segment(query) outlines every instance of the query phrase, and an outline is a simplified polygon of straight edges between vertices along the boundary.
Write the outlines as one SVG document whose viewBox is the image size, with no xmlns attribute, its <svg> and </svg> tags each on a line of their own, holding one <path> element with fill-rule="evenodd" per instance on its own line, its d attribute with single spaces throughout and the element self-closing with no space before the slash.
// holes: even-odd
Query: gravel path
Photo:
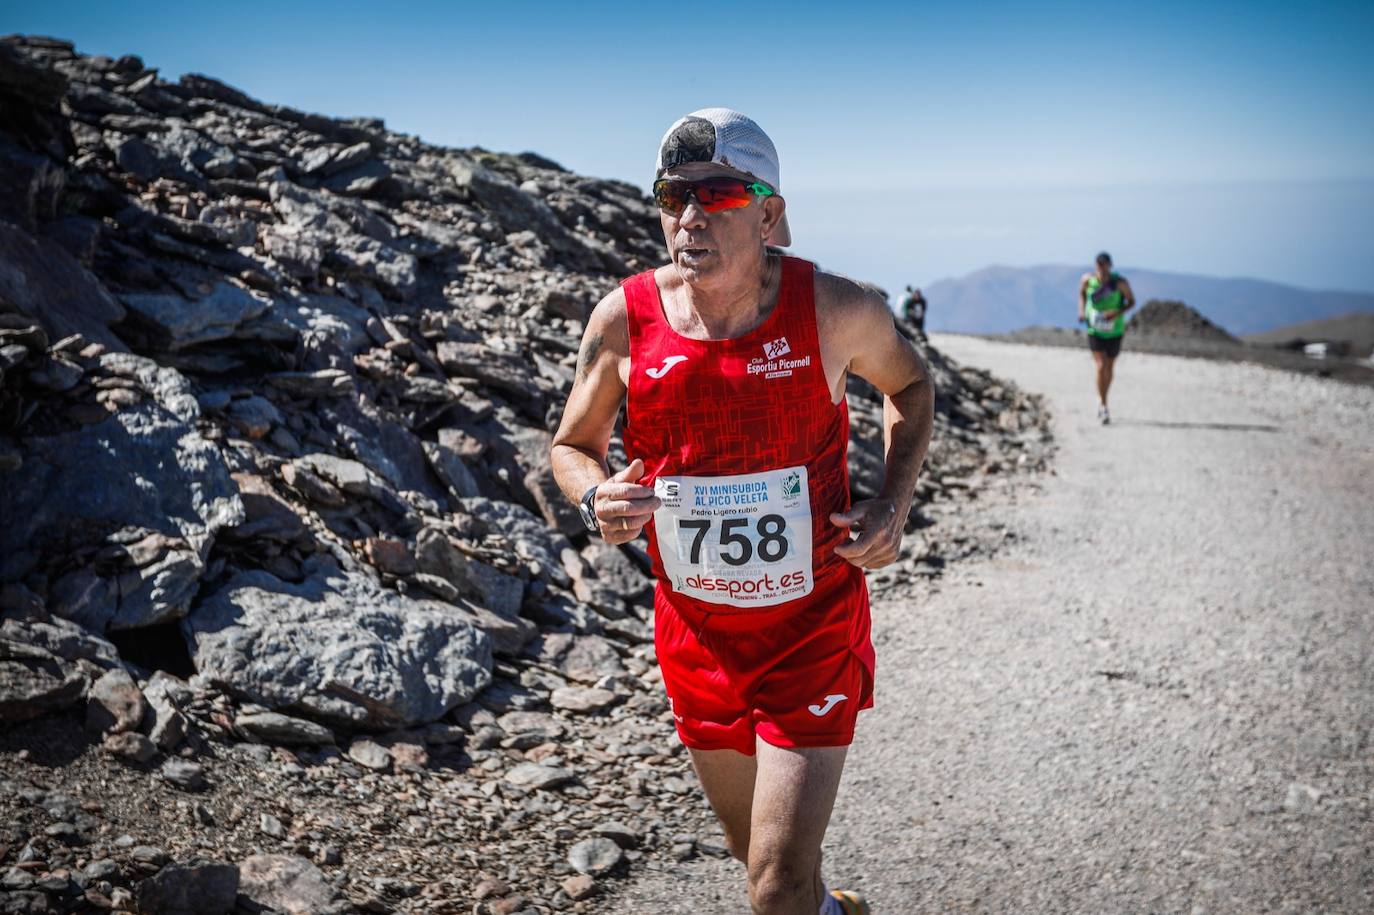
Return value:
<svg viewBox="0 0 1374 915">
<path fill-rule="evenodd" d="M 1014 537 L 996 559 L 959 564 L 928 595 L 874 608 L 879 665 L 877 707 L 863 718 L 826 844 L 828 880 L 867 891 L 878 915 L 930 912 L 1374 913 L 1374 522 L 1374 390 L 1246 365 L 1133 354 L 1119 362 L 1112 427 L 1096 425 L 1088 353 L 941 335 L 939 349 L 1048 395 L 1061 450 L 1041 494 L 986 503 L 978 510 L 1000 512 Z M 605 910 L 644 913 L 745 913 L 742 870 L 732 862 L 699 860 L 640 874 Z"/>
</svg>

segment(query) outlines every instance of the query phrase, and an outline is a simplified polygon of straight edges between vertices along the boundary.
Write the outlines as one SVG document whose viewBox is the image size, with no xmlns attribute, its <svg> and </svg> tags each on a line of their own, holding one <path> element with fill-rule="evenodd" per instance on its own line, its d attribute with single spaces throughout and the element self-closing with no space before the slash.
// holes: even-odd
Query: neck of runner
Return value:
<svg viewBox="0 0 1374 915">
<path fill-rule="evenodd" d="M 681 308 L 681 323 L 687 329 L 704 331 L 706 339 L 727 339 L 743 335 L 760 325 L 775 304 L 780 275 L 780 258 L 765 252 L 748 280 L 722 290 L 706 290 L 682 281 L 678 287 L 676 299 Z"/>
</svg>

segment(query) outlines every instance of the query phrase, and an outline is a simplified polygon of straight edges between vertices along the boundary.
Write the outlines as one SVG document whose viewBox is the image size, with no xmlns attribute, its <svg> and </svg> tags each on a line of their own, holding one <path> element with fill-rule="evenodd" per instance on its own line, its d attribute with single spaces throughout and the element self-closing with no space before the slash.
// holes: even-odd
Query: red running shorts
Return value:
<svg viewBox="0 0 1374 915">
<path fill-rule="evenodd" d="M 872 706 L 874 661 L 868 593 L 860 570 L 857 575 L 845 575 L 822 595 L 811 594 L 803 608 L 788 607 L 774 612 L 720 615 L 668 603 L 659 587 L 655 594 L 655 647 L 680 739 L 689 748 L 700 750 L 732 749 L 749 756 L 756 752 L 756 738 L 781 748 L 848 746 L 852 742 L 858 711 Z"/>
</svg>

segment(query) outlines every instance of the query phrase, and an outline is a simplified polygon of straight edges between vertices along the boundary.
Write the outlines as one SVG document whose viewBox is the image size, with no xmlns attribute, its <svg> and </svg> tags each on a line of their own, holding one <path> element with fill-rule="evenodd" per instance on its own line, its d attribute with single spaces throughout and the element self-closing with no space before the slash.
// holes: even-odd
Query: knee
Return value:
<svg viewBox="0 0 1374 915">
<path fill-rule="evenodd" d="M 814 894 L 815 867 L 804 866 L 793 856 L 769 856 L 760 861 L 757 857 L 748 863 L 749 898 L 754 915 L 786 915 L 801 910 L 808 904 L 815 905 Z"/>
</svg>

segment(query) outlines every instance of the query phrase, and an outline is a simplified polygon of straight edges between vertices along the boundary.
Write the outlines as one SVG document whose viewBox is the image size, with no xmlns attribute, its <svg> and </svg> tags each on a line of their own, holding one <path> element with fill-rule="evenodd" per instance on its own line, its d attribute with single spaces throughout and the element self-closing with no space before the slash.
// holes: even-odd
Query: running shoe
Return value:
<svg viewBox="0 0 1374 915">
<path fill-rule="evenodd" d="M 834 890 L 829 895 L 837 900 L 844 915 L 871 915 L 871 910 L 866 900 L 859 894 L 852 891 Z"/>
<path fill-rule="evenodd" d="M 1098 417 L 1099 421 L 1102 425 L 1106 425 L 1110 423 L 1110 415 L 1108 409 L 1105 405 L 1100 405 L 1098 411 Z"/>
</svg>

